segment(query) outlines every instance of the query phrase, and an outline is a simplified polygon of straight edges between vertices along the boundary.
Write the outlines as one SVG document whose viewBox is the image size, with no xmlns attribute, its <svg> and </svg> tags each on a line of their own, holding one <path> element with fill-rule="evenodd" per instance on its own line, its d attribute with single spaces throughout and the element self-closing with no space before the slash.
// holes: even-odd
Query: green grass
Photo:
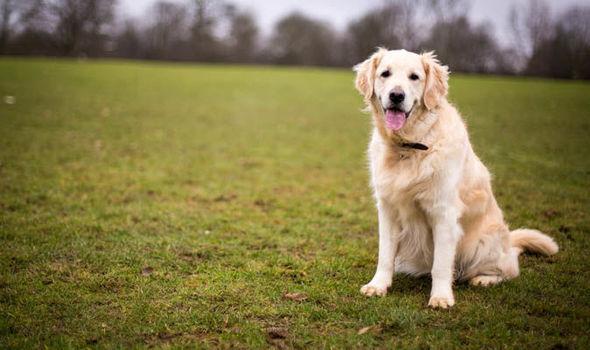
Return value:
<svg viewBox="0 0 590 350">
<path fill-rule="evenodd" d="M 488 289 L 456 285 L 457 306 L 444 312 L 427 309 L 430 280 L 396 276 L 391 293 L 385 298 L 364 298 L 357 290 L 373 276 L 377 252 L 376 215 L 368 182 L 365 153 L 370 129 L 369 118 L 361 113 L 361 99 L 353 89 L 352 71 L 254 67 L 150 64 L 146 63 L 1 59 L 0 64 L 0 96 L 15 95 L 17 103 L 0 105 L 0 348 L 160 347 L 329 348 L 582 348 L 589 347 L 590 305 L 590 238 L 590 83 L 452 75 L 450 97 L 465 115 L 476 151 L 494 174 L 496 195 L 512 227 L 536 227 L 555 237 L 562 249 L 556 257 L 523 256 L 520 278 Z M 306 293 L 307 299 L 298 302 L 283 297 L 286 292 Z M 356 332 L 371 325 L 364 335 Z"/>
</svg>

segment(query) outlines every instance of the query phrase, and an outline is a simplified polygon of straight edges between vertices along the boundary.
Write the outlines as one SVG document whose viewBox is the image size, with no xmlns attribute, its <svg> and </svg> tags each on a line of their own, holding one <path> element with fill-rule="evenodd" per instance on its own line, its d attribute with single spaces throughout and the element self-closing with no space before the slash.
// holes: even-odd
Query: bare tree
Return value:
<svg viewBox="0 0 590 350">
<path fill-rule="evenodd" d="M 403 48 L 409 50 L 418 50 L 420 42 L 424 39 L 419 34 L 426 32 L 417 28 L 425 23 L 419 23 L 418 19 L 424 9 L 425 0 L 391 0 L 385 2 L 380 6 L 368 12 L 357 20 L 350 23 L 344 38 L 344 49 L 348 56 L 347 65 L 353 64 L 363 59 L 378 46 L 384 46 L 390 48 Z"/>
<path fill-rule="evenodd" d="M 347 39 L 346 50 L 349 54 L 350 60 L 347 64 L 353 64 L 359 62 L 363 59 L 378 46 L 384 46 L 390 48 L 401 48 L 402 44 L 400 37 L 400 33 L 396 31 L 396 25 L 400 18 L 397 4 L 389 4 L 372 11 L 366 14 L 359 19 L 349 24 L 347 31 Z"/>
<path fill-rule="evenodd" d="M 48 6 L 49 14 L 55 18 L 55 33 L 56 41 L 63 54 L 67 55 L 86 54 L 92 54 L 101 51 L 104 37 L 101 35 L 103 26 L 113 21 L 115 0 L 48 0 Z"/>
<path fill-rule="evenodd" d="M 529 0 L 526 5 L 522 4 L 514 5 L 511 9 L 509 16 L 509 20 L 514 42 L 517 50 L 523 58 L 525 60 L 531 57 L 541 44 L 549 38 L 553 29 L 550 8 L 545 0 Z"/>
<path fill-rule="evenodd" d="M 191 32 L 190 45 L 195 59 L 203 61 L 207 61 L 214 60 L 219 58 L 220 45 L 215 36 L 215 30 L 218 23 L 218 19 L 224 14 L 225 8 L 220 2 L 213 0 L 193 0 L 192 6 L 194 15 L 191 27 Z"/>
<path fill-rule="evenodd" d="M 51 33 L 54 26 L 47 15 L 47 8 L 44 0 L 18 0 L 13 23 L 10 27 L 9 34 L 5 48 L 5 53 L 21 55 L 26 54 L 35 55 L 60 54 L 55 51 L 54 38 Z"/>
<path fill-rule="evenodd" d="M 23 30 L 27 24 L 37 17 L 42 7 L 42 0 L 0 0 L 0 53 L 6 53 L 11 39 L 19 31 Z"/>
<path fill-rule="evenodd" d="M 525 73 L 531 75 L 553 77 L 571 79 L 590 79 L 590 7 L 584 7 L 578 6 L 572 8 L 564 13 L 556 22 L 549 36 L 538 43 L 526 65 Z"/>
<path fill-rule="evenodd" d="M 11 31 L 11 27 L 15 11 L 16 2 L 12 0 L 2 0 L 0 3 L 0 53 L 5 53 Z"/>
<path fill-rule="evenodd" d="M 331 27 L 323 22 L 312 19 L 300 13 L 293 13 L 284 17 L 276 24 L 274 32 L 270 42 L 270 47 L 276 63 L 285 64 L 324 65 L 333 65 L 335 61 L 337 38 Z"/>
<path fill-rule="evenodd" d="M 397 29 L 400 34 L 398 36 L 402 47 L 408 50 L 417 50 L 419 43 L 423 38 L 419 36 L 423 31 L 418 30 L 418 15 L 424 10 L 423 5 L 425 4 L 424 0 L 399 0 L 391 2 L 394 4 L 392 9 L 397 10 L 399 14 Z"/>
<path fill-rule="evenodd" d="M 143 52 L 144 51 L 143 44 L 141 37 L 140 30 L 135 22 L 129 19 L 124 22 L 122 30 L 118 34 L 115 39 L 116 55 L 120 57 L 133 58 L 142 58 Z"/>
<path fill-rule="evenodd" d="M 465 0 L 428 0 L 428 8 L 430 9 L 430 13 L 434 18 L 436 22 L 448 22 L 455 21 L 459 18 L 466 16 L 470 9 L 470 3 Z"/>
<path fill-rule="evenodd" d="M 19 0 L 21 12 L 18 20 L 19 24 L 21 30 L 45 30 L 49 27 L 48 24 L 48 20 L 46 11 L 47 5 L 45 0 Z"/>
<path fill-rule="evenodd" d="M 459 17 L 448 21 L 437 22 L 432 28 L 430 36 L 423 44 L 424 50 L 435 50 L 437 54 L 453 71 L 457 71 L 477 73 L 489 73 L 496 72 L 507 73 L 514 69 L 511 65 L 505 58 L 504 52 L 498 46 L 495 39 L 490 33 L 494 32 L 490 24 L 472 25 L 466 17 Z"/>
<path fill-rule="evenodd" d="M 112 23 L 114 19 L 114 7 L 117 0 L 87 0 L 88 6 L 88 27 L 86 49 L 86 54 L 93 56 L 98 56 L 106 49 L 105 44 L 109 42 L 111 32 L 110 34 L 106 32 L 111 29 L 108 25 Z"/>
<path fill-rule="evenodd" d="M 571 78 L 575 78 L 590 79 L 590 6 L 575 6 L 564 13 L 559 22 L 562 26 L 570 43 L 569 47 L 573 69 Z"/>
<path fill-rule="evenodd" d="M 430 16 L 433 24 L 431 29 L 430 41 L 427 46 L 432 47 L 436 42 L 437 51 L 440 56 L 442 48 L 448 48 L 454 45 L 462 44 L 456 39 L 456 35 L 460 34 L 458 27 L 464 27 L 469 25 L 467 18 L 469 11 L 469 3 L 464 0 L 429 0 Z M 435 43 L 432 39 L 436 36 Z M 451 53 L 451 50 L 445 50 Z"/>
<path fill-rule="evenodd" d="M 188 35 L 187 20 L 187 7 L 182 4 L 174 2 L 162 0 L 155 3 L 151 9 L 150 16 L 153 20 L 147 31 L 147 54 L 148 58 L 159 59 L 178 59 L 182 56 L 180 50 L 178 50 L 182 43 Z"/>
<path fill-rule="evenodd" d="M 493 28 L 486 24 L 472 24 L 468 15 L 470 2 L 466 0 L 382 0 L 381 5 L 351 21 L 344 33 L 335 32 L 329 24 L 298 13 L 287 15 L 277 23 L 271 36 L 262 41 L 254 15 L 236 7 L 228 0 L 161 0 L 150 8 L 145 20 L 140 22 L 124 21 L 117 31 L 112 25 L 116 0 L 0 0 L 0 54 L 71 55 L 88 55 L 94 57 L 109 54 L 111 43 L 115 43 L 115 54 L 121 57 L 222 62 L 254 62 L 311 65 L 351 65 L 363 59 L 378 46 L 419 51 L 434 49 L 454 71 L 490 73 L 513 73 L 517 71 L 527 74 L 566 78 L 590 78 L 590 6 L 576 6 L 553 18 L 546 0 L 528 0 L 513 7 L 509 18 L 515 45 L 504 49 L 493 36 Z"/>
<path fill-rule="evenodd" d="M 259 30 L 253 15 L 247 12 L 235 10 L 228 13 L 230 24 L 227 43 L 230 60 L 236 62 L 252 62 L 255 57 L 258 44 L 258 38 Z"/>
<path fill-rule="evenodd" d="M 515 54 L 511 51 L 500 47 L 493 35 L 494 29 L 490 23 L 475 25 L 469 21 L 470 2 L 466 0 L 428 0 L 424 9 L 425 17 L 430 19 L 431 23 L 428 37 L 424 39 L 421 45 L 421 50 L 435 50 L 438 56 L 454 71 L 485 73 L 500 73 L 505 74 L 514 72 L 516 68 L 510 58 Z"/>
</svg>

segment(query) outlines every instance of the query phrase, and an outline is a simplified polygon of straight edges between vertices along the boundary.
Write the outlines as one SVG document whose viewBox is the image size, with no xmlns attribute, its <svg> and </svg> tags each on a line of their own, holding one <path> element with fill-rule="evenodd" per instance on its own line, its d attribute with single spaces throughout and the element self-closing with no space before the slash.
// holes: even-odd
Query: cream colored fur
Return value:
<svg viewBox="0 0 590 350">
<path fill-rule="evenodd" d="M 390 51 L 380 49 L 368 59 L 355 67 L 357 74 L 356 85 L 373 117 L 374 129 L 368 151 L 372 184 L 377 204 L 379 224 L 379 252 L 377 270 L 372 280 L 360 289 L 362 293 L 369 296 L 386 294 L 391 285 L 394 272 L 416 275 L 432 274 L 432 286 L 429 306 L 445 308 L 455 304 L 452 286 L 454 280 L 468 280 L 471 284 L 487 286 L 519 275 L 518 256 L 524 249 L 550 256 L 558 251 L 558 246 L 551 238 L 535 230 L 523 229 L 510 232 L 492 192 L 489 172 L 473 151 L 464 122 L 455 108 L 446 99 L 448 87 L 448 69 L 440 64 L 432 52 L 419 55 L 402 50 Z M 409 114 L 403 127 L 395 132 L 386 127 L 384 115 L 389 94 L 393 89 L 404 92 L 406 97 L 402 106 Z M 418 142 L 428 146 L 427 151 L 399 147 L 402 142 Z M 417 74 L 418 80 L 409 79 L 410 74 Z M 391 74 L 386 77 L 381 76 L 386 69 Z"/>
</svg>

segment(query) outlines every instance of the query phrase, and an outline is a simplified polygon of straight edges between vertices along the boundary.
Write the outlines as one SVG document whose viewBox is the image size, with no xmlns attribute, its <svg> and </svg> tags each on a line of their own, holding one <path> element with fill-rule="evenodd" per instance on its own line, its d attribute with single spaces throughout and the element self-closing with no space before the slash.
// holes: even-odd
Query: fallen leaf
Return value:
<svg viewBox="0 0 590 350">
<path fill-rule="evenodd" d="M 357 334 L 360 335 L 367 333 L 370 329 L 371 331 L 372 326 L 366 326 L 368 327 L 364 327 L 358 330 Z"/>
<path fill-rule="evenodd" d="M 263 207 L 266 206 L 267 203 L 265 201 L 261 199 L 258 199 L 254 201 L 254 204 L 257 206 Z"/>
<path fill-rule="evenodd" d="M 287 330 L 285 328 L 279 327 L 270 327 L 266 329 L 267 333 L 271 339 L 283 339 L 287 338 L 288 334 Z"/>
<path fill-rule="evenodd" d="M 280 350 L 285 350 L 290 348 L 286 345 L 284 340 L 282 339 L 271 339 L 270 342 L 270 344 L 275 345 L 273 346 Z"/>
<path fill-rule="evenodd" d="M 237 198 L 237 196 L 235 193 L 231 193 L 227 195 L 220 195 L 212 200 L 214 200 L 216 202 L 228 202 L 233 200 Z"/>
<path fill-rule="evenodd" d="M 143 268 L 142 268 L 141 272 L 142 276 L 147 276 L 151 275 L 154 271 L 153 267 L 147 266 Z"/>
<path fill-rule="evenodd" d="M 287 299 L 300 302 L 305 300 L 309 297 L 304 293 L 286 293 L 282 296 L 286 299 Z"/>
<path fill-rule="evenodd" d="M 9 105 L 12 105 L 16 103 L 16 98 L 13 96 L 4 96 L 4 102 Z"/>
<path fill-rule="evenodd" d="M 257 160 L 245 159 L 241 159 L 240 162 L 241 165 L 246 168 L 251 168 L 260 165 L 260 162 L 256 161 Z"/>
<path fill-rule="evenodd" d="M 375 326 L 370 326 L 364 327 L 358 330 L 357 334 L 360 335 L 365 334 L 369 332 L 375 333 L 379 333 L 382 331 L 382 327 L 378 325 L 373 325 Z"/>
<path fill-rule="evenodd" d="M 543 212 L 543 216 L 549 219 L 553 218 L 560 215 L 560 212 L 554 209 L 548 209 Z"/>
<path fill-rule="evenodd" d="M 97 344 L 98 342 L 98 338 L 96 337 L 91 337 L 86 340 L 86 344 L 89 345 Z"/>
<path fill-rule="evenodd" d="M 161 333 L 157 333 L 157 337 L 162 340 L 170 340 L 183 334 L 179 333 L 176 333 L 160 332 Z"/>
</svg>

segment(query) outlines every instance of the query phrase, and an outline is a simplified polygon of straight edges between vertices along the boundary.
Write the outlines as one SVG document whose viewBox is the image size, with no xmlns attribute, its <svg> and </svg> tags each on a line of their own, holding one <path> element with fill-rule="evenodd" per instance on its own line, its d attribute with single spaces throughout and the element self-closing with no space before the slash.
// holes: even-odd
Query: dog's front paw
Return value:
<svg viewBox="0 0 590 350">
<path fill-rule="evenodd" d="M 387 293 L 388 286 L 386 285 L 377 284 L 373 283 L 369 283 L 360 288 L 360 292 L 365 295 L 370 297 L 373 296 L 385 296 Z"/>
<path fill-rule="evenodd" d="M 433 308 L 439 308 L 446 309 L 453 306 L 455 303 L 454 298 L 451 294 L 451 296 L 432 296 L 429 301 L 428 305 Z"/>
</svg>

